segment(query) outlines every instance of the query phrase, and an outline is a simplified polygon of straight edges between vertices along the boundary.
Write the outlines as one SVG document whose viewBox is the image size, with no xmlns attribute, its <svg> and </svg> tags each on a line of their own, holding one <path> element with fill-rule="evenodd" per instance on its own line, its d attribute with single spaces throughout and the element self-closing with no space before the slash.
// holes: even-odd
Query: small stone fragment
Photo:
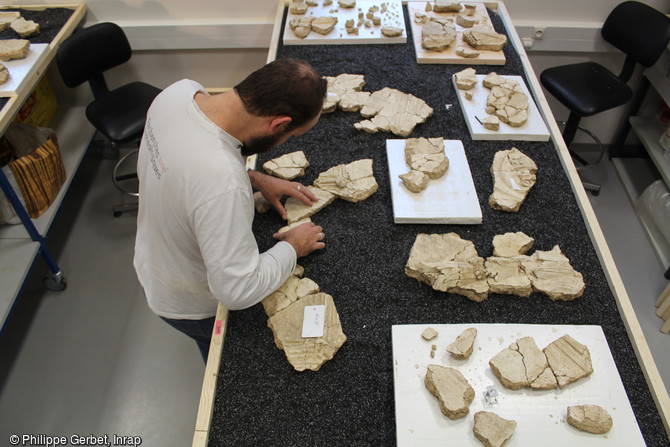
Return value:
<svg viewBox="0 0 670 447">
<path fill-rule="evenodd" d="M 456 54 L 464 58 L 475 58 L 479 57 L 480 53 L 480 52 L 469 47 L 465 47 L 465 46 L 460 45 L 456 47 Z"/>
<path fill-rule="evenodd" d="M 338 21 L 337 17 L 331 17 L 328 16 L 324 17 L 319 17 L 314 19 L 311 23 L 311 27 L 313 31 L 322 35 L 326 35 L 331 32 L 333 28 L 334 28 Z"/>
<path fill-rule="evenodd" d="M 474 414 L 474 421 L 473 432 L 476 438 L 480 441 L 487 447 L 500 447 L 504 446 L 514 433 L 517 424 L 515 421 L 505 419 L 492 412 L 480 411 Z"/>
<path fill-rule="evenodd" d="M 499 151 L 495 154 L 491 170 L 492 175 L 494 179 L 494 188 L 493 192 L 489 198 L 489 205 L 495 209 L 511 212 L 517 212 L 526 198 L 528 193 L 535 183 L 536 179 L 537 166 L 531 159 L 516 148 L 508 150 Z"/>
<path fill-rule="evenodd" d="M 293 14 L 300 15 L 305 14 L 308 8 L 307 4 L 301 1 L 296 1 L 298 2 L 291 2 L 289 6 L 289 12 Z"/>
<path fill-rule="evenodd" d="M 370 92 L 353 91 L 351 92 L 347 92 L 342 94 L 339 101 L 338 107 L 342 110 L 346 112 L 357 112 L 361 110 L 364 106 L 366 102 L 370 95 Z"/>
<path fill-rule="evenodd" d="M 464 10 L 463 8 L 463 14 L 467 16 L 472 16 L 475 14 L 476 10 L 476 5 L 474 4 L 463 3 Z"/>
<path fill-rule="evenodd" d="M 274 292 L 265 298 L 261 302 L 266 313 L 270 317 L 276 313 L 302 298 L 320 291 L 318 284 L 308 278 L 301 278 L 296 275 L 292 275 Z"/>
<path fill-rule="evenodd" d="M 482 124 L 486 129 L 494 131 L 498 131 L 499 129 L 500 123 L 500 119 L 496 116 L 486 116 L 481 120 Z"/>
<path fill-rule="evenodd" d="M 392 26 L 385 26 L 381 28 L 381 32 L 384 36 L 389 37 L 397 37 L 403 34 L 403 29 L 398 27 Z"/>
<path fill-rule="evenodd" d="M 528 297 L 533 291 L 532 283 L 525 271 L 524 264 L 520 258 L 505 258 L 492 256 L 486 259 L 485 265 L 488 275 L 488 282 L 491 293 L 508 294 L 524 297 Z"/>
<path fill-rule="evenodd" d="M 447 346 L 447 350 L 452 356 L 458 359 L 465 359 L 469 358 L 473 351 L 474 342 L 477 335 L 477 330 L 474 328 L 468 328 L 459 335 L 454 342 Z"/>
<path fill-rule="evenodd" d="M 339 198 L 352 202 L 358 202 L 368 198 L 378 190 L 378 185 L 374 176 L 372 159 L 362 159 L 347 164 L 337 165 L 321 173 L 318 178 L 314 181 L 314 185 L 333 194 Z"/>
<path fill-rule="evenodd" d="M 556 388 L 557 382 L 550 367 L 546 356 L 537 346 L 532 337 L 522 337 L 488 361 L 492 371 L 505 387 L 514 390 L 529 387 L 536 389 L 549 389 Z"/>
<path fill-rule="evenodd" d="M 33 36 L 40 33 L 40 26 L 35 22 L 31 20 L 27 20 L 21 17 L 11 22 L 10 26 L 21 38 L 25 38 Z"/>
<path fill-rule="evenodd" d="M 570 263 L 568 258 L 561 252 L 560 247 L 556 245 L 549 251 L 535 251 L 532 256 L 522 259 L 524 270 L 531 281 L 534 290 L 548 295 L 550 299 L 555 300 L 568 301 L 573 300 L 582 296 L 585 289 L 585 285 L 582 274 L 574 270 Z"/>
<path fill-rule="evenodd" d="M 437 337 L 438 333 L 434 328 L 430 327 L 424 330 L 421 335 L 424 340 L 428 341 L 433 339 Z"/>
<path fill-rule="evenodd" d="M 568 406 L 567 411 L 567 420 L 568 424 L 584 432 L 595 434 L 605 434 L 609 432 L 613 424 L 612 418 L 608 412 L 600 406 L 594 405 L 581 405 L 577 406 Z"/>
<path fill-rule="evenodd" d="M 16 59 L 22 59 L 26 57 L 28 53 L 30 45 L 30 41 L 23 39 L 7 39 L 3 40 L 0 40 L 0 60 L 4 61 L 8 61 Z"/>
<path fill-rule="evenodd" d="M 526 254 L 532 247 L 534 243 L 534 239 L 522 232 L 509 232 L 501 235 L 495 235 L 493 239 L 493 256 L 502 257 L 512 257 Z"/>
<path fill-rule="evenodd" d="M 476 24 L 478 23 L 478 19 L 475 18 L 471 16 L 469 16 L 465 14 L 458 14 L 456 17 L 456 24 L 464 28 L 471 28 Z"/>
<path fill-rule="evenodd" d="M 314 186 L 308 188 L 312 193 L 317 196 L 318 200 L 317 202 L 310 205 L 305 204 L 297 199 L 292 197 L 290 197 L 286 200 L 285 207 L 288 216 L 287 220 L 289 224 L 293 223 L 313 215 L 331 203 L 336 197 L 331 193 Z"/>
<path fill-rule="evenodd" d="M 0 11 L 0 31 L 3 31 L 7 29 L 13 21 L 21 17 L 20 12 L 16 11 Z"/>
<path fill-rule="evenodd" d="M 328 76 L 324 76 L 327 82 L 327 94 L 322 108 L 322 112 L 325 113 L 333 112 L 337 107 L 343 95 L 352 92 L 359 92 L 365 84 L 364 75 L 344 73 L 334 77 Z"/>
<path fill-rule="evenodd" d="M 8 70 L 5 65 L 1 64 L 0 65 L 0 85 L 5 83 L 9 78 L 9 74 Z"/>
<path fill-rule="evenodd" d="M 272 208 L 271 204 L 265 199 L 259 191 L 255 191 L 253 195 L 255 209 L 257 213 L 262 214 L 268 211 Z"/>
<path fill-rule="evenodd" d="M 548 345 L 543 351 L 553 372 L 556 377 L 559 387 L 563 387 L 593 373 L 593 369 L 588 348 L 575 340 L 570 336 L 566 334 Z"/>
<path fill-rule="evenodd" d="M 405 143 L 405 160 L 410 169 L 420 171 L 424 173 L 433 180 L 442 177 L 447 171 L 449 167 L 449 161 L 444 152 L 444 141 L 441 136 L 436 138 L 408 138 Z"/>
<path fill-rule="evenodd" d="M 286 154 L 268 161 L 263 164 L 263 168 L 268 174 L 287 180 L 291 180 L 299 176 L 304 176 L 306 167 L 309 167 L 309 163 L 303 151 L 298 151 Z"/>
<path fill-rule="evenodd" d="M 474 27 L 463 32 L 463 40 L 477 50 L 501 51 L 504 46 L 507 42 L 507 38 L 504 34 L 500 34 L 488 28 L 479 26 L 478 27 Z"/>
<path fill-rule="evenodd" d="M 456 419 L 461 418 L 467 415 L 469 411 L 469 406 L 474 398 L 474 390 L 462 374 L 457 370 L 453 368 L 433 364 L 428 366 L 424 381 L 426 388 L 438 399 L 441 412 L 451 419 Z"/>
<path fill-rule="evenodd" d="M 410 277 L 426 283 L 436 290 L 463 295 L 475 302 L 481 302 L 488 297 L 489 289 L 486 270 L 484 266 L 484 259 L 478 256 L 475 246 L 472 242 L 462 239 L 455 232 L 445 234 L 418 234 L 412 247 L 405 269 L 405 274 Z"/>
<path fill-rule="evenodd" d="M 308 222 L 312 222 L 312 220 L 308 217 L 305 218 L 297 221 L 283 227 L 278 230 L 278 233 L 282 233 L 290 230 L 304 223 Z"/>
<path fill-rule="evenodd" d="M 433 8 L 433 11 L 438 12 L 456 12 L 460 11 L 462 7 L 460 2 L 455 2 L 447 0 L 435 0 Z"/>
<path fill-rule="evenodd" d="M 458 72 L 454 75 L 455 79 L 455 83 L 460 90 L 470 90 L 476 85 L 478 81 L 476 75 L 475 69 L 471 68 L 467 68 Z"/>
<path fill-rule="evenodd" d="M 338 0 L 338 3 L 340 7 L 345 8 L 354 8 L 356 5 L 356 0 Z"/>
<path fill-rule="evenodd" d="M 423 172 L 416 170 L 411 170 L 404 174 L 397 176 L 403 181 L 403 185 L 411 192 L 418 193 L 424 190 L 428 185 L 430 177 Z"/>
<path fill-rule="evenodd" d="M 426 12 L 430 12 L 434 10 L 433 9 L 432 2 L 428 1 L 429 2 L 426 2 L 425 10 Z"/>
<path fill-rule="evenodd" d="M 304 17 L 300 18 L 294 18 L 289 21 L 289 26 L 296 36 L 301 39 L 305 37 L 310 34 L 311 30 L 311 24 L 314 19 L 313 17 Z"/>
<path fill-rule="evenodd" d="M 440 23 L 434 20 L 430 20 L 423 25 L 422 30 L 421 44 L 424 49 L 431 51 L 443 51 L 453 43 L 457 34 L 455 26 L 451 23 Z"/>
</svg>

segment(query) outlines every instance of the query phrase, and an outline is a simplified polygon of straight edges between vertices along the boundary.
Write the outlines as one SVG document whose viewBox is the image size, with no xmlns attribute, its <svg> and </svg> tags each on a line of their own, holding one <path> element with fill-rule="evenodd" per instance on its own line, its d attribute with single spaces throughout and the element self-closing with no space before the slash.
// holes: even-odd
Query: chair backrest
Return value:
<svg viewBox="0 0 670 447">
<path fill-rule="evenodd" d="M 88 80 L 95 98 L 109 92 L 103 74 L 107 70 L 127 62 L 131 57 L 132 51 L 128 40 L 123 30 L 115 23 L 103 22 L 80 30 L 69 37 L 59 46 L 56 59 L 60 73 L 66 86 L 75 88 Z"/>
<path fill-rule="evenodd" d="M 616 6 L 607 17 L 601 30 L 601 34 L 605 40 L 627 55 L 627 61 L 621 76 L 627 82 L 636 62 L 647 68 L 654 65 L 670 42 L 670 18 L 661 12 L 643 3 L 636 1 L 626 1 Z"/>
</svg>

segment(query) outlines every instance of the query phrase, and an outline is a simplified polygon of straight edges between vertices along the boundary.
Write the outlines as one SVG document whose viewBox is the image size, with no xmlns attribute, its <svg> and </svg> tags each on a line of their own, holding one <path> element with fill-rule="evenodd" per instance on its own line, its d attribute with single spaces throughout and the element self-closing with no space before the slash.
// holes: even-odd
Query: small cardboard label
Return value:
<svg viewBox="0 0 670 447">
<path fill-rule="evenodd" d="M 316 305 L 312 306 L 304 306 L 304 315 L 302 333 L 302 338 L 322 337 L 324 332 L 325 312 L 325 305 Z"/>
</svg>

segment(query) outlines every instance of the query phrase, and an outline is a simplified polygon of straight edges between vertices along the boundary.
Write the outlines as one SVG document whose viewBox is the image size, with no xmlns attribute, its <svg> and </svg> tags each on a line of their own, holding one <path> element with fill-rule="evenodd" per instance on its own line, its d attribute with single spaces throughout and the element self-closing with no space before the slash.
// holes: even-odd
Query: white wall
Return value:
<svg viewBox="0 0 670 447">
<path fill-rule="evenodd" d="M 232 86 L 251 71 L 265 63 L 277 6 L 277 0 L 162 0 L 89 0 L 85 26 L 102 21 L 114 21 L 124 28 L 136 53 L 130 63 L 114 72 L 109 84 L 119 83 L 129 79 L 139 79 L 163 87 L 180 78 L 187 77 L 197 80 L 209 87 Z M 599 28 L 609 12 L 620 1 L 616 0 L 508 0 L 504 3 L 517 31 L 525 44 L 536 74 L 551 66 L 594 59 L 618 72 L 621 61 L 620 56 L 600 38 Z M 614 132 L 613 123 L 619 123 L 620 109 L 584 121 L 584 125 L 596 131 L 603 141 L 609 142 Z M 64 103 L 88 101 L 88 93 L 85 87 L 80 88 L 74 95 L 60 84 L 57 73 L 51 70 L 50 74 Z M 648 0 L 644 3 L 670 13 L 670 0 Z M 38 0 L 34 1 L 9 1 L 10 5 L 33 4 L 65 4 L 60 0 Z M 567 115 L 564 108 L 548 97 L 549 101 L 558 119 L 564 119 Z M 584 138 L 578 134 L 578 142 Z"/>
</svg>

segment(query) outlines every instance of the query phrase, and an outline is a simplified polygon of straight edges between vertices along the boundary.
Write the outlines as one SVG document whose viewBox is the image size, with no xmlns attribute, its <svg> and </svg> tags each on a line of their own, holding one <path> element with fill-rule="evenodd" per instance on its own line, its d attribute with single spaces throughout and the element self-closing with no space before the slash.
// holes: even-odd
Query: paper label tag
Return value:
<svg viewBox="0 0 670 447">
<path fill-rule="evenodd" d="M 322 337 L 324 331 L 325 309 L 325 305 L 316 305 L 312 306 L 304 306 L 304 315 L 302 333 L 302 338 Z"/>
<path fill-rule="evenodd" d="M 516 182 L 513 178 L 509 178 L 510 183 L 513 189 L 517 190 L 521 190 L 521 188 Z"/>
</svg>

